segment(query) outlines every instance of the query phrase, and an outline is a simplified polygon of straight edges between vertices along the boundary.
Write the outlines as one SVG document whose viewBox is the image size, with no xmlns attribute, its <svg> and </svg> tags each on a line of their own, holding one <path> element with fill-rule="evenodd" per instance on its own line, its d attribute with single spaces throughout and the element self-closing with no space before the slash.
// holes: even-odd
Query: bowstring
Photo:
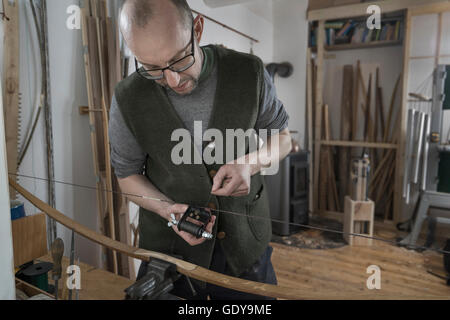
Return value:
<svg viewBox="0 0 450 320">
<path fill-rule="evenodd" d="M 210 210 L 214 212 L 229 214 L 237 216 L 263 220 L 295 226 L 310 229 L 333 233 L 337 234 L 346 235 L 380 241 L 396 245 L 397 246 L 413 250 L 428 250 L 444 254 L 450 254 L 450 251 L 418 245 L 401 244 L 400 241 L 391 240 L 367 235 L 341 231 L 320 226 L 283 221 L 281 220 L 256 216 L 250 216 L 246 214 L 225 210 L 217 209 L 212 209 L 208 207 L 198 207 L 200 208 Z M 173 204 L 175 203 L 172 201 L 147 196 L 128 193 L 89 186 L 66 182 L 57 180 L 53 180 L 52 182 L 59 184 L 80 188 L 84 189 L 97 190 L 125 196 L 131 196 L 143 199 L 168 203 Z M 9 175 L 26 178 L 48 182 L 49 179 L 14 173 L 8 173 Z"/>
</svg>

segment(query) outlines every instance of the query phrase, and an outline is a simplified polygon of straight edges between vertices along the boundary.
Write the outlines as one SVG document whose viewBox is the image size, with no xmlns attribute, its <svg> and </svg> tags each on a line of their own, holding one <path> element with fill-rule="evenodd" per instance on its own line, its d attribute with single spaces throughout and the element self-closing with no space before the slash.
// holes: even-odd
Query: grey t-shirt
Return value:
<svg viewBox="0 0 450 320">
<path fill-rule="evenodd" d="M 137 174 L 142 174 L 145 161 L 146 155 L 125 123 L 115 98 L 113 97 L 110 111 L 109 128 L 109 133 L 111 152 L 111 162 L 117 177 L 122 178 Z M 188 95 L 181 96 L 170 90 L 166 90 L 169 99 L 186 127 L 190 132 L 193 137 L 194 129 L 194 121 L 202 121 L 202 133 L 208 128 L 208 124 L 213 106 L 217 82 L 217 66 L 214 62 L 210 73 L 206 78 L 201 76 L 197 87 Z M 264 129 L 268 129 L 270 135 L 270 129 L 277 129 L 281 131 L 287 128 L 289 117 L 281 101 L 278 100 L 275 88 L 270 76 L 265 70 L 264 79 L 263 100 L 255 126 L 254 130 Z M 204 64 L 207 63 L 205 58 Z"/>
</svg>

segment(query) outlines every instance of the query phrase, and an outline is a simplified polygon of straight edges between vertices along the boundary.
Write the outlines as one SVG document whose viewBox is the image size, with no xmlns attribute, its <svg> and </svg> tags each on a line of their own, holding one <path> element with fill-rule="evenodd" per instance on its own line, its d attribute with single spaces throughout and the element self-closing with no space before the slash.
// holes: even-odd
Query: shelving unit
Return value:
<svg viewBox="0 0 450 320">
<path fill-rule="evenodd" d="M 395 139 L 399 134 L 400 126 L 392 135 L 392 141 L 360 141 L 354 135 L 351 140 L 328 140 L 322 138 L 323 123 L 322 114 L 322 109 L 325 104 L 323 95 L 324 81 L 324 62 L 325 56 L 328 52 L 348 50 L 368 49 L 397 46 L 401 47 L 404 43 L 404 36 L 400 32 L 397 40 L 372 41 L 361 43 L 347 43 L 331 45 L 326 45 L 326 23 L 334 22 L 339 19 L 356 21 L 356 25 L 365 19 L 367 6 L 373 3 L 363 5 L 357 4 L 334 8 L 317 10 L 308 14 L 309 17 L 319 17 L 321 12 L 326 19 L 311 20 L 311 25 L 316 28 L 316 46 L 309 49 L 316 54 L 315 64 L 316 68 L 316 75 L 314 81 L 315 93 L 313 109 L 314 119 L 309 120 L 309 126 L 313 128 L 313 137 L 310 141 L 310 151 L 313 155 L 312 165 L 313 179 L 310 189 L 313 193 L 313 198 L 311 210 L 314 214 L 319 214 L 323 216 L 336 216 L 340 214 L 326 206 L 328 210 L 323 210 L 324 192 L 327 192 L 323 186 L 323 181 L 319 181 L 324 163 L 322 152 L 330 152 L 330 147 L 354 149 L 359 148 L 365 148 L 384 155 L 388 154 L 398 165 L 400 154 L 399 150 L 402 142 L 399 138 Z M 401 21 L 403 33 L 406 29 L 405 8 L 397 7 L 392 7 L 392 11 L 383 11 L 389 17 L 383 16 L 390 21 Z M 398 185 L 398 173 L 394 172 L 396 182 L 394 187 L 392 203 L 393 211 L 392 220 L 397 221 L 398 217 L 395 209 L 401 199 L 397 196 L 401 191 L 395 189 Z M 332 14 L 332 11 L 341 12 L 344 7 L 347 8 L 348 15 Z M 353 41 L 350 32 L 349 41 Z M 391 205 L 386 204 L 388 211 Z M 335 207 L 343 209 L 342 205 Z M 349 151 L 350 160 L 352 151 Z M 358 102 L 355 107 L 359 109 Z M 355 87 L 359 90 L 359 85 Z M 400 109 L 399 114 L 403 114 Z M 348 188 L 344 184 L 344 189 Z"/>
<path fill-rule="evenodd" d="M 380 152 L 387 152 L 394 153 L 395 159 L 395 182 L 393 186 L 393 209 L 392 222 L 394 223 L 402 221 L 402 211 L 404 206 L 402 196 L 402 184 L 405 167 L 405 150 L 408 101 L 408 82 L 410 78 L 409 67 L 411 60 L 435 58 L 436 62 L 444 56 L 438 49 L 435 57 L 410 56 L 412 17 L 420 15 L 433 14 L 439 13 L 438 47 L 439 45 L 442 26 L 442 12 L 450 11 L 450 1 L 438 0 L 399 0 L 393 1 L 385 0 L 314 10 L 308 12 L 308 20 L 317 24 L 317 46 L 309 49 L 307 68 L 309 81 L 308 92 L 308 132 L 309 150 L 313 156 L 310 169 L 313 177 L 310 188 L 313 194 L 313 199 L 311 208 L 312 213 L 335 218 L 342 218 L 342 213 L 330 210 L 319 210 L 319 192 L 322 187 L 319 178 L 321 155 L 324 146 L 359 148 L 363 147 L 376 149 Z M 403 56 L 402 76 L 398 88 L 401 93 L 401 100 L 395 134 L 396 139 L 391 143 L 384 143 L 361 141 L 347 141 L 322 139 L 322 135 L 324 98 L 323 94 L 324 88 L 324 61 L 328 52 L 341 50 L 370 49 L 390 46 L 402 46 Z M 342 44 L 330 46 L 326 46 L 325 22 L 340 19 L 350 19 L 367 16 L 366 10 L 369 5 L 378 5 L 383 14 L 400 14 L 404 16 L 404 34 L 401 40 L 381 42 L 373 42 L 358 44 Z M 314 54 L 315 61 L 313 65 L 310 59 Z"/>
<path fill-rule="evenodd" d="M 337 51 L 344 50 L 359 49 L 376 48 L 380 47 L 397 46 L 401 46 L 403 41 L 399 40 L 390 40 L 388 41 L 375 41 L 367 43 L 363 43 L 353 44 L 355 43 L 347 44 L 342 44 L 327 46 L 324 47 L 326 51 Z"/>
</svg>

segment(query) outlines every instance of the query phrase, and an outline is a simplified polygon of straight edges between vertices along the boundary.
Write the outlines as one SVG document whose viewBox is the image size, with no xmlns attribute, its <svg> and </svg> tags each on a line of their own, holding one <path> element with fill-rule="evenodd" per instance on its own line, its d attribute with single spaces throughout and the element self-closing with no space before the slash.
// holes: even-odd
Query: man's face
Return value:
<svg viewBox="0 0 450 320">
<path fill-rule="evenodd" d="M 159 17 L 150 22 L 145 28 L 141 29 L 135 28 L 132 33 L 127 42 L 130 49 L 134 54 L 138 62 L 146 69 L 150 69 L 163 68 L 180 59 L 192 53 L 192 30 L 191 26 L 186 26 L 180 19 L 178 15 L 174 17 Z M 154 80 L 159 84 L 174 91 L 176 94 L 185 95 L 191 93 L 197 85 L 201 70 L 202 64 L 202 58 L 194 30 L 194 35 L 193 39 L 195 48 L 195 62 L 191 67 L 184 71 L 179 73 L 168 70 L 164 70 L 164 77 L 160 80 Z M 195 30 L 200 19 L 196 19 L 194 22 Z M 167 23 L 172 20 L 175 23 Z"/>
</svg>

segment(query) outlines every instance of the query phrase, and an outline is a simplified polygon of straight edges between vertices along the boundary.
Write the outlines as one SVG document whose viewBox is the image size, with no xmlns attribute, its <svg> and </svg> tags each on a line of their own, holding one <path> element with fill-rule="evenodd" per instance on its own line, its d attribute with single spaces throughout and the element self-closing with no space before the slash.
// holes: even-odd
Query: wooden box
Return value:
<svg viewBox="0 0 450 320">
<path fill-rule="evenodd" d="M 48 252 L 47 247 L 46 218 L 45 213 L 39 213 L 34 215 L 25 217 L 12 221 L 13 251 L 14 249 L 14 266 L 18 267 L 23 264 L 34 260 L 44 255 Z"/>
<path fill-rule="evenodd" d="M 368 238 L 349 235 L 352 234 L 360 234 L 369 237 L 373 237 L 374 217 L 374 212 L 375 206 L 373 201 L 354 201 L 348 196 L 345 197 L 344 212 L 344 238 L 348 243 L 350 245 L 372 245 L 373 240 Z M 364 223 L 368 225 L 367 229 L 365 232 L 361 229 L 358 229 L 358 224 L 361 224 Z"/>
</svg>

